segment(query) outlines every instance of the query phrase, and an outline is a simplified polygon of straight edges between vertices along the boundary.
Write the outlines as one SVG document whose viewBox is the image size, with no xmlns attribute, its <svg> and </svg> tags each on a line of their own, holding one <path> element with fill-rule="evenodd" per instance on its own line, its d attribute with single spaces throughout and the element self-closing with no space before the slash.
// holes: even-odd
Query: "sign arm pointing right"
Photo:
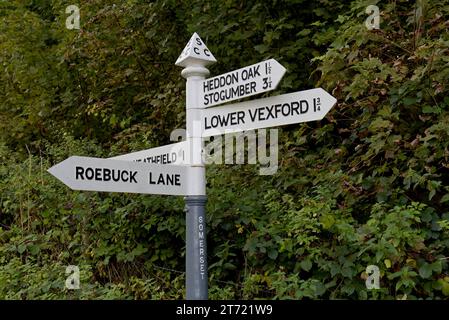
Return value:
<svg viewBox="0 0 449 320">
<path fill-rule="evenodd" d="M 312 89 L 276 96 L 233 104 L 202 110 L 202 136 L 206 137 L 228 133 L 293 124 L 319 120 L 323 119 L 324 117 L 335 104 L 337 100 L 327 92 L 321 88 Z"/>
</svg>

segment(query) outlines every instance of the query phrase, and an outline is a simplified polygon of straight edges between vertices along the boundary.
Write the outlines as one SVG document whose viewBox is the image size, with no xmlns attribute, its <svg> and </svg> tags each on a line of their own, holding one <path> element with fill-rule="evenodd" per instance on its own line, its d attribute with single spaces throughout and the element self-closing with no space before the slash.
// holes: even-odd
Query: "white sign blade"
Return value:
<svg viewBox="0 0 449 320">
<path fill-rule="evenodd" d="M 161 165 L 96 158 L 73 156 L 48 169 L 48 172 L 72 189 L 76 190 L 135 193 L 152 194 L 183 195 L 190 195 L 188 185 L 188 177 L 191 173 L 191 168 L 186 166 L 165 165 Z"/>
<path fill-rule="evenodd" d="M 192 63 L 198 63 L 203 66 L 217 62 L 216 59 L 196 32 L 192 36 L 184 49 L 176 61 L 175 65 L 185 67 Z"/>
<path fill-rule="evenodd" d="M 335 104 L 337 100 L 327 92 L 321 88 L 310 89 L 293 93 L 233 104 L 202 110 L 201 116 L 202 122 L 202 137 L 206 137 L 223 134 L 284 125 L 319 120 L 323 119 L 328 112 Z"/>
<path fill-rule="evenodd" d="M 286 69 L 274 59 L 270 59 L 265 61 L 236 70 L 211 78 L 202 81 L 201 87 L 202 87 L 201 101 L 205 107 L 209 107 L 231 101 L 270 91 L 275 89 L 285 73 Z"/>
<path fill-rule="evenodd" d="M 114 160 L 133 161 L 138 162 L 142 162 L 152 164 L 177 165 L 184 165 L 188 164 L 189 155 L 188 150 L 188 145 L 187 141 L 181 141 L 183 142 L 176 143 L 131 153 L 113 157 L 108 159 Z"/>
</svg>

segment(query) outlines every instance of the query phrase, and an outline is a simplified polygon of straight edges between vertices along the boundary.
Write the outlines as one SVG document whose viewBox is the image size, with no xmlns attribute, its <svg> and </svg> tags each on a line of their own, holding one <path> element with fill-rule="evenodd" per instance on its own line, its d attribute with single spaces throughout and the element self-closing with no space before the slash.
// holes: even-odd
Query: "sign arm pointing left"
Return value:
<svg viewBox="0 0 449 320">
<path fill-rule="evenodd" d="M 86 157 L 72 156 L 50 168 L 48 172 L 72 189 L 90 191 L 119 192 L 150 194 L 183 195 L 198 195 L 190 192 L 188 186 L 188 181 L 191 168 L 186 166 L 170 165 L 171 166 L 135 162 Z"/>
</svg>

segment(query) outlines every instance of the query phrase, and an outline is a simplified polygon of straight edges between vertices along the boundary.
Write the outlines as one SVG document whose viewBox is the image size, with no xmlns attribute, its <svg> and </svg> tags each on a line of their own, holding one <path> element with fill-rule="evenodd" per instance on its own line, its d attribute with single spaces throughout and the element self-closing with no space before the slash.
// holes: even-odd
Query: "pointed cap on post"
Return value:
<svg viewBox="0 0 449 320">
<path fill-rule="evenodd" d="M 183 67 L 187 67 L 196 64 L 201 66 L 205 66 L 216 62 L 216 59 L 196 32 L 192 36 L 176 62 L 175 65 Z"/>
</svg>

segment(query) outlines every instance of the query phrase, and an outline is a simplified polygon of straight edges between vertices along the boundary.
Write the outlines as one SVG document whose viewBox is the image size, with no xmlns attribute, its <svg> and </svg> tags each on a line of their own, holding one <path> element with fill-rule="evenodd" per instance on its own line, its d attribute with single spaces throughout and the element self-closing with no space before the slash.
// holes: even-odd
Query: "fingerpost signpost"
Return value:
<svg viewBox="0 0 449 320">
<path fill-rule="evenodd" d="M 195 32 L 174 64 L 184 68 L 180 74 L 186 79 L 186 141 L 105 159 L 72 156 L 47 170 L 58 179 L 74 190 L 175 195 L 185 196 L 186 226 L 186 299 L 191 300 L 206 300 L 208 296 L 207 250 L 205 205 L 206 201 L 206 174 L 202 151 L 204 147 L 203 138 L 223 134 L 290 124 L 321 120 L 336 103 L 336 99 L 324 90 L 318 88 L 211 108 L 210 107 L 275 89 L 287 69 L 274 59 L 264 61 L 208 79 L 209 71 L 206 66 L 216 62 L 215 57 Z"/>
</svg>

